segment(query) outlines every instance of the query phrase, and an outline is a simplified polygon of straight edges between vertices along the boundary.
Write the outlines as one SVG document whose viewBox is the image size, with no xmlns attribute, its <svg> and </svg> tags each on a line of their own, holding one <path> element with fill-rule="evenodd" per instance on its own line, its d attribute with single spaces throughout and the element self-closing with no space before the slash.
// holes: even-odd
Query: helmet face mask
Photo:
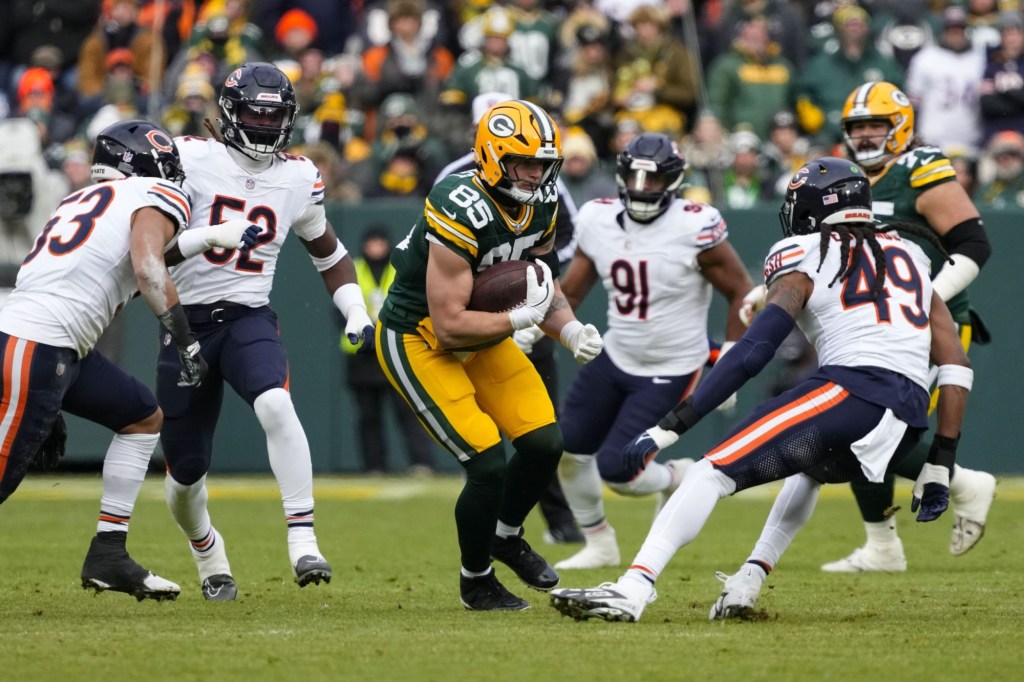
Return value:
<svg viewBox="0 0 1024 682">
<path fill-rule="evenodd" d="M 618 156 L 616 164 L 616 180 L 619 190 L 619 195 L 632 219 L 639 222 L 650 222 L 665 212 L 683 184 L 686 165 L 675 143 L 664 134 L 644 133 L 632 140 Z"/>
<path fill-rule="evenodd" d="M 862 167 L 870 169 L 879 167 L 891 158 L 904 152 L 909 148 L 914 136 L 914 111 L 908 97 L 894 85 L 884 82 L 872 82 L 860 86 L 849 95 L 843 108 L 841 122 L 844 142 L 850 154 Z M 850 131 L 852 124 L 862 121 L 876 121 L 884 123 L 888 128 L 881 145 L 859 150 L 860 136 L 856 140 L 852 137 Z"/>
<path fill-rule="evenodd" d="M 821 231 L 822 226 L 843 223 L 874 223 L 870 182 L 859 168 L 851 161 L 834 157 L 824 157 L 807 163 L 796 172 L 788 185 L 780 212 L 780 219 L 784 236 L 813 234 Z"/>
<path fill-rule="evenodd" d="M 185 175 L 177 148 L 171 136 L 161 128 L 145 120 L 127 120 L 115 123 L 101 131 L 97 138 L 92 160 L 91 177 L 93 182 L 121 179 L 134 176 L 160 178 L 170 181 L 180 186 L 184 181 Z"/>
<path fill-rule="evenodd" d="M 279 68 L 269 63 L 253 62 L 238 68 L 227 77 L 218 103 L 221 111 L 221 134 L 225 143 L 252 158 L 262 160 L 286 149 L 290 142 L 298 106 L 291 82 Z"/>
<path fill-rule="evenodd" d="M 510 100 L 495 104 L 483 114 L 478 125 L 473 154 L 480 176 L 486 184 L 501 194 L 520 204 L 534 204 L 554 201 L 558 198 L 555 184 L 563 161 L 560 131 L 550 116 L 539 106 L 520 100 Z"/>
</svg>

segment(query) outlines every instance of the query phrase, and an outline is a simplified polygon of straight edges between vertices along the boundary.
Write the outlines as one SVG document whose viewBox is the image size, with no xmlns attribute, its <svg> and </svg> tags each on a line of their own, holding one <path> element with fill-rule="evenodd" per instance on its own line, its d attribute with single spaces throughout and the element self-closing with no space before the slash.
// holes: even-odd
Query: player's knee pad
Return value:
<svg viewBox="0 0 1024 682">
<path fill-rule="evenodd" d="M 201 455 L 194 455 L 181 458 L 176 458 L 173 463 L 169 460 L 167 461 L 168 469 L 168 477 L 183 486 L 189 486 L 193 485 L 205 477 L 209 467 L 209 460 L 205 457 Z"/>
<path fill-rule="evenodd" d="M 282 388 L 274 388 L 264 392 L 257 397 L 253 404 L 254 411 L 264 430 L 268 432 L 281 428 L 286 424 L 297 419 L 294 406 L 288 391 Z"/>
<path fill-rule="evenodd" d="M 610 485 L 613 484 L 626 484 L 634 478 L 637 472 L 630 470 L 626 467 L 620 450 L 616 449 L 602 448 L 595 457 L 601 478 Z"/>
<path fill-rule="evenodd" d="M 496 491 L 499 495 L 504 483 L 506 463 L 504 448 L 501 443 L 478 454 L 468 461 L 462 464 L 467 476 L 466 485 L 486 491 Z"/>
<path fill-rule="evenodd" d="M 525 456 L 550 462 L 552 467 L 556 465 L 563 452 L 564 444 L 561 431 L 557 424 L 550 424 L 534 430 L 514 440 L 513 445 L 518 452 Z"/>
<path fill-rule="evenodd" d="M 586 471 L 592 469 L 596 471 L 597 467 L 596 458 L 592 455 L 583 455 L 566 452 L 563 452 L 558 467 L 558 475 L 560 480 L 573 480 Z"/>
</svg>

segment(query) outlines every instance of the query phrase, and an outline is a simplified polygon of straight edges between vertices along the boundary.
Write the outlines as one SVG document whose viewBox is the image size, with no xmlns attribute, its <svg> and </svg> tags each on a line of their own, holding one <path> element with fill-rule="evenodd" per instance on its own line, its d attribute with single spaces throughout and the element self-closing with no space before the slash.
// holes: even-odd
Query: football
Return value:
<svg viewBox="0 0 1024 682">
<path fill-rule="evenodd" d="M 467 309 L 486 312 L 506 312 L 521 306 L 526 299 L 527 285 L 526 276 L 528 268 L 536 269 L 539 283 L 543 281 L 543 272 L 540 267 L 528 261 L 512 260 L 495 264 L 476 276 Z"/>
</svg>

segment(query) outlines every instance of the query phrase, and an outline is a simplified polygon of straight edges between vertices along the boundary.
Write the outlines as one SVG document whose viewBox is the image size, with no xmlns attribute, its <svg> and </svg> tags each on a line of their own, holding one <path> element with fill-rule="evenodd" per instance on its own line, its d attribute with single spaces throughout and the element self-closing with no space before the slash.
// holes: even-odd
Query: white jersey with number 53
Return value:
<svg viewBox="0 0 1024 682">
<path fill-rule="evenodd" d="M 190 220 L 190 204 L 183 191 L 174 184 L 154 178 L 133 177 L 90 186 L 68 196 L 58 205 L 20 267 L 14 290 L 0 311 L 0 330 L 18 337 L 57 347 L 76 349 L 80 358 L 90 351 L 115 315 L 134 295 L 138 288 L 130 253 L 131 223 L 135 212 L 146 207 L 157 208 L 172 220 L 177 231 L 183 230 Z"/>
<path fill-rule="evenodd" d="M 323 204 L 324 186 L 316 166 L 304 157 L 282 154 L 275 155 L 269 168 L 253 175 L 233 161 L 224 144 L 211 139 L 192 137 L 177 137 L 176 142 L 186 174 L 184 188 L 192 201 L 193 211 L 190 227 L 202 227 L 242 218 L 262 227 L 256 244 L 248 251 L 211 249 L 176 266 L 172 272 L 182 303 L 188 305 L 228 301 L 253 307 L 268 305 L 278 256 L 290 229 L 306 240 L 312 240 L 324 233 L 326 220 Z"/>
<path fill-rule="evenodd" d="M 712 294 L 712 286 L 701 274 L 697 259 L 700 253 L 723 242 L 728 236 L 725 222 L 718 210 L 708 205 L 681 199 L 675 199 L 663 214 L 650 223 L 637 223 L 629 217 L 620 199 L 596 199 L 585 204 L 579 211 L 577 222 L 578 249 L 592 260 L 608 296 L 608 330 L 604 335 L 604 350 L 620 369 L 636 376 L 683 375 L 697 371 L 708 359 L 707 317 Z"/>
<path fill-rule="evenodd" d="M 874 256 L 866 244 L 856 267 L 846 280 L 830 285 L 839 268 L 841 248 L 839 238 L 835 235 L 819 268 L 821 234 L 792 236 L 773 245 L 765 262 L 764 280 L 768 286 L 779 276 L 792 272 L 803 272 L 814 282 L 813 293 L 797 319 L 798 325 L 816 349 L 820 366 L 871 366 L 898 371 L 927 390 L 931 332 L 929 321 L 932 293 L 928 259 L 918 245 L 893 233 L 879 233 L 877 237 L 886 258 L 886 277 L 883 289 L 877 298 L 872 298 L 871 289 L 877 279 Z"/>
</svg>

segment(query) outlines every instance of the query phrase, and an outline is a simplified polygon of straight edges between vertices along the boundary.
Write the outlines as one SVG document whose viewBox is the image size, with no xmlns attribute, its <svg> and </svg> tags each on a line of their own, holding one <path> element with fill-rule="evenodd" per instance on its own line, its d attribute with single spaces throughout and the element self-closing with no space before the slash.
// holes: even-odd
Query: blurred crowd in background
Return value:
<svg viewBox="0 0 1024 682">
<path fill-rule="evenodd" d="M 426 195 L 438 170 L 468 149 L 472 98 L 495 90 L 542 104 L 563 126 L 565 163 L 562 175 L 576 203 L 615 194 L 614 155 L 639 131 L 662 131 L 678 140 L 688 163 L 686 196 L 727 209 L 777 203 L 792 172 L 815 155 L 842 154 L 839 116 L 847 95 L 864 81 L 887 80 L 903 88 L 917 108 L 917 135 L 955 160 L 962 182 L 980 207 L 1024 207 L 1024 21 L 1019 0 L 375 0 L 6 0 L 0 4 L 0 220 L 4 225 L 4 249 L 24 254 L 55 203 L 70 190 L 89 184 L 89 157 L 96 132 L 117 119 L 144 116 L 164 125 L 175 135 L 211 135 L 204 121 L 217 122 L 218 87 L 234 68 L 247 61 L 272 61 L 290 76 L 301 104 L 292 151 L 311 157 L 321 170 L 331 202 Z"/>
</svg>

